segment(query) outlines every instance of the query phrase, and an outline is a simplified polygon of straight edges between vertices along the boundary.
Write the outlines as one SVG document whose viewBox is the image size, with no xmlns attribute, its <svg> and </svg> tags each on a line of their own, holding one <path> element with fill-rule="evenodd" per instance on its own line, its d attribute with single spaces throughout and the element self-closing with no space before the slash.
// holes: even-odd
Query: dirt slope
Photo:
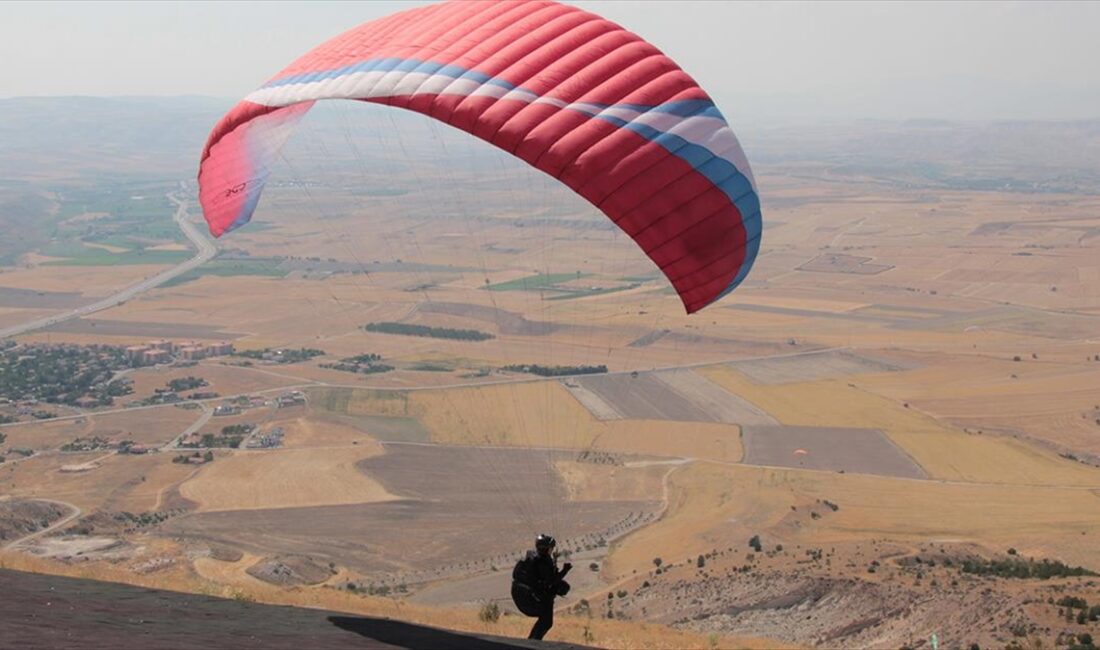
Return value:
<svg viewBox="0 0 1100 650">
<path fill-rule="evenodd" d="M 385 619 L 348 616 L 322 610 L 275 606 L 127 586 L 121 584 L 0 570 L 0 636 L 5 647 L 27 648 L 133 649 L 234 647 L 239 648 L 352 648 L 368 650 L 411 648 L 498 650 L 533 647 L 567 649 L 581 646 L 468 635 Z"/>
</svg>

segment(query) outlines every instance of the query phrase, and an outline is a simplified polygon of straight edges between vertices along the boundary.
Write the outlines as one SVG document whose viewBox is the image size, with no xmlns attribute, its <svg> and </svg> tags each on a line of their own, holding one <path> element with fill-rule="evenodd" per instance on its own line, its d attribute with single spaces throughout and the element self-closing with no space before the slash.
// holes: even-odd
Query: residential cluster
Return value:
<svg viewBox="0 0 1100 650">
<path fill-rule="evenodd" d="M 210 357 L 234 354 L 234 347 L 231 342 L 223 341 L 212 343 L 202 343 L 194 341 L 186 341 L 180 342 L 164 339 L 160 339 L 140 345 L 125 347 L 126 358 L 135 366 L 144 366 L 160 364 L 175 361 L 195 361 Z"/>
<path fill-rule="evenodd" d="M 114 379 L 116 373 L 129 367 L 122 348 L 107 345 L 33 344 L 9 344 L 0 347 L 0 396 L 8 406 L 26 410 L 34 417 L 52 417 L 53 413 L 37 408 L 39 402 L 87 407 L 112 405 L 115 397 L 127 394 L 132 391 L 128 381 Z"/>
<path fill-rule="evenodd" d="M 291 391 L 278 396 L 276 403 L 278 408 L 284 408 L 302 405 L 306 404 L 306 395 L 301 391 Z"/>
</svg>

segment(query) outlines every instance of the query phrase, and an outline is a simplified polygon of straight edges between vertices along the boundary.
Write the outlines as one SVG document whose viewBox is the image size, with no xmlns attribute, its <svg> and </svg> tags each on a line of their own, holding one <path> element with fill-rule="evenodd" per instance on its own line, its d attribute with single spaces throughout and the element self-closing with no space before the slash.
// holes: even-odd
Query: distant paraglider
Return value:
<svg viewBox="0 0 1100 650">
<path fill-rule="evenodd" d="M 677 64 L 648 42 L 597 15 L 551 1 L 533 2 L 449 2 L 412 9 L 360 25 L 306 53 L 235 106 L 213 129 L 202 155 L 199 174 L 200 198 L 211 232 L 217 237 L 250 221 L 272 167 L 298 122 L 318 99 L 350 99 L 380 103 L 416 111 L 452 125 L 505 150 L 559 180 L 600 209 L 640 246 L 671 282 L 690 314 L 732 291 L 746 278 L 759 249 L 762 226 L 760 204 L 751 170 L 735 135 L 709 96 Z"/>
</svg>

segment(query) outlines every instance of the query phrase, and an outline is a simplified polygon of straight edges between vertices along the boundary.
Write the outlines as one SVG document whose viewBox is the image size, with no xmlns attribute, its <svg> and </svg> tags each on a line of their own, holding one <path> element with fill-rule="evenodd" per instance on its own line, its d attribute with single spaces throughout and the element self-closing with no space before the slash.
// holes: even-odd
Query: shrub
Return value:
<svg viewBox="0 0 1100 650">
<path fill-rule="evenodd" d="M 479 620 L 484 623 L 496 623 L 499 619 L 501 615 L 501 611 L 499 605 L 494 601 L 490 601 L 483 604 L 478 613 Z"/>
</svg>

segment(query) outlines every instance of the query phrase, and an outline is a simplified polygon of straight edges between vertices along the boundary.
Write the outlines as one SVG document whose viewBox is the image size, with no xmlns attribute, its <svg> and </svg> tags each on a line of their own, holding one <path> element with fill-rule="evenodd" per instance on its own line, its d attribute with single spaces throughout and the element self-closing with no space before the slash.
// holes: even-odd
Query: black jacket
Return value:
<svg viewBox="0 0 1100 650">
<path fill-rule="evenodd" d="M 534 584 L 529 585 L 539 598 L 552 597 L 557 594 L 559 584 L 568 572 L 568 569 L 559 569 L 552 555 L 541 555 L 535 550 L 528 550 L 526 560 L 533 562 Z"/>
</svg>

